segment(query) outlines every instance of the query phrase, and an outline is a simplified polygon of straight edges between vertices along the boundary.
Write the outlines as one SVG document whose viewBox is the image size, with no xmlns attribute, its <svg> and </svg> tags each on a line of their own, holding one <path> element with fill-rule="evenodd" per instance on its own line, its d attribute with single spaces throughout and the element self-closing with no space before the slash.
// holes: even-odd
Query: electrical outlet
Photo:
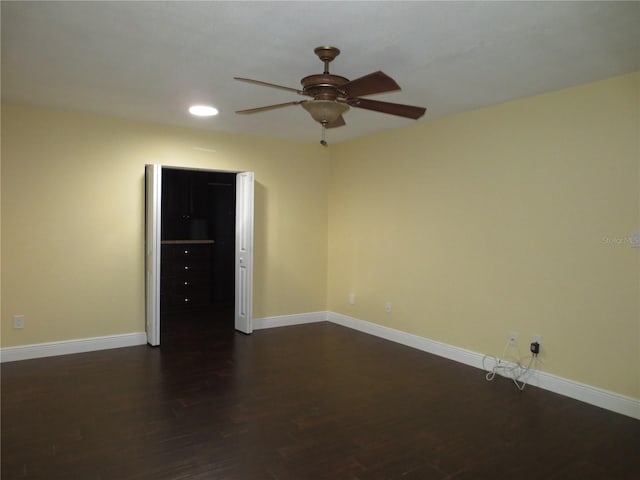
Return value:
<svg viewBox="0 0 640 480">
<path fill-rule="evenodd" d="M 391 313 L 392 311 L 392 304 L 389 302 L 387 302 L 385 306 L 385 312 L 387 313 Z"/>
<path fill-rule="evenodd" d="M 23 329 L 24 327 L 24 315 L 14 315 L 13 318 L 13 328 L 16 329 Z"/>
<path fill-rule="evenodd" d="M 356 302 L 355 297 L 355 293 L 349 293 L 348 298 L 348 303 L 352 305 L 354 305 Z"/>
<path fill-rule="evenodd" d="M 541 345 L 542 343 L 542 336 L 540 335 L 534 335 L 533 338 L 533 342 L 535 342 Z"/>
<path fill-rule="evenodd" d="M 511 331 L 509 335 L 509 345 L 513 346 L 517 345 L 518 335 L 518 333 L 514 331 Z"/>
</svg>

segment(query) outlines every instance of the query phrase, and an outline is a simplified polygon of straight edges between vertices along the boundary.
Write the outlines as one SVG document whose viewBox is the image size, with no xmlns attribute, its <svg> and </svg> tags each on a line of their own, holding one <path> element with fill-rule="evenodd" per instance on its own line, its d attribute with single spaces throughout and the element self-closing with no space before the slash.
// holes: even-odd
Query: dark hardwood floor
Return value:
<svg viewBox="0 0 640 480">
<path fill-rule="evenodd" d="M 483 372 L 447 360 L 328 323 L 260 330 L 249 336 L 233 332 L 227 312 L 206 323 L 200 318 L 164 324 L 162 348 L 142 346 L 2 364 L 2 479 L 158 480 L 225 479 L 233 480 L 394 479 L 599 479 L 616 480 L 640 478 L 640 422 L 530 386 L 520 393 L 509 380 L 485 381 Z"/>
</svg>

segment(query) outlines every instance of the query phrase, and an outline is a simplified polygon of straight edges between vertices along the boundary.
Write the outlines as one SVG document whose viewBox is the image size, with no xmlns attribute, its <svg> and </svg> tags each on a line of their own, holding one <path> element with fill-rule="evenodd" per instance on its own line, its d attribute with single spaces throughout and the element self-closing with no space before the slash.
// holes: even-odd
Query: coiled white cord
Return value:
<svg viewBox="0 0 640 480">
<path fill-rule="evenodd" d="M 538 362 L 538 354 L 533 354 L 528 357 L 521 358 L 514 363 L 506 360 L 505 356 L 510 345 L 508 341 L 503 350 L 502 357 L 497 357 L 490 355 L 485 355 L 482 360 L 483 368 L 487 373 L 485 377 L 487 381 L 492 381 L 497 374 L 507 378 L 511 378 L 516 386 L 520 391 L 524 390 L 528 380 L 530 372 L 536 369 Z M 486 364 L 489 359 L 493 360 L 494 366 L 489 370 Z M 525 360 L 529 360 L 526 366 L 522 364 Z"/>
</svg>

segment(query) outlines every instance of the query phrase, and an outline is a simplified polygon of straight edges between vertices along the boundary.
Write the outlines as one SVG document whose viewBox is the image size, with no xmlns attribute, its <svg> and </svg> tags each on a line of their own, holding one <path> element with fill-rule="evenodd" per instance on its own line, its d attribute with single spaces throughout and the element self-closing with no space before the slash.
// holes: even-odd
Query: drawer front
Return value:
<svg viewBox="0 0 640 480">
<path fill-rule="evenodd" d="M 211 245 L 199 245 L 197 244 L 193 245 L 189 244 L 167 245 L 162 245 L 162 255 L 163 259 L 179 260 L 180 259 L 206 259 L 210 258 L 211 250 Z"/>
<path fill-rule="evenodd" d="M 207 293 L 197 292 L 186 293 L 182 295 L 176 292 L 168 292 L 168 293 L 161 295 L 161 308 L 166 308 L 170 310 L 189 308 L 196 308 L 206 306 L 209 304 L 209 297 Z"/>
<path fill-rule="evenodd" d="M 205 276 L 210 270 L 209 262 L 196 259 L 189 259 L 187 260 L 181 260 L 170 262 L 162 262 L 161 269 L 161 276 L 186 276 L 190 277 L 199 276 Z"/>
<path fill-rule="evenodd" d="M 174 276 L 172 277 L 168 277 L 163 280 L 163 289 L 167 291 L 175 292 L 181 295 L 190 293 L 191 292 L 207 292 L 209 287 L 209 282 L 205 279 L 197 277 L 185 276 Z"/>
</svg>

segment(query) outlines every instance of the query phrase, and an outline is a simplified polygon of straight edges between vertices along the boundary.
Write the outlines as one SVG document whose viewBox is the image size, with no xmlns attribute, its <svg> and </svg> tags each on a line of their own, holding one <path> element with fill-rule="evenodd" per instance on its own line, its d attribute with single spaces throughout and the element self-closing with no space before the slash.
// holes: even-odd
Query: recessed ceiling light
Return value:
<svg viewBox="0 0 640 480">
<path fill-rule="evenodd" d="M 218 114 L 218 110 L 212 106 L 204 105 L 194 105 L 189 108 L 190 113 L 195 116 L 199 116 L 203 117 L 214 116 Z"/>
</svg>

